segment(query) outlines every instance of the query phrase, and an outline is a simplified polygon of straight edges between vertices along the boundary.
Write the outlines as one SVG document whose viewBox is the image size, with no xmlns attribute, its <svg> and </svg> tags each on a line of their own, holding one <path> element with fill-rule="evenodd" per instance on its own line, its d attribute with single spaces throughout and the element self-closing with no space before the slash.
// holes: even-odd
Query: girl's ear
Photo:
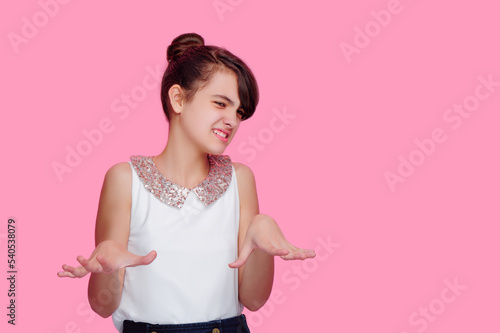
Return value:
<svg viewBox="0 0 500 333">
<path fill-rule="evenodd" d="M 170 87 L 168 94 L 172 108 L 175 113 L 180 114 L 182 110 L 184 97 L 183 94 L 183 90 L 181 86 L 177 84 L 175 84 Z"/>
</svg>

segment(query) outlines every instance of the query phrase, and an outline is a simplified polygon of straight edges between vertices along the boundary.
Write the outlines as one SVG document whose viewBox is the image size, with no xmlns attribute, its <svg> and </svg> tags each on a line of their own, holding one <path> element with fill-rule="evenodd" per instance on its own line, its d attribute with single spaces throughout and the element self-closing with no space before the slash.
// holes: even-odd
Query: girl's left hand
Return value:
<svg viewBox="0 0 500 333">
<path fill-rule="evenodd" d="M 298 259 L 302 260 L 315 257 L 315 251 L 308 249 L 304 249 L 298 248 L 288 242 L 276 222 L 270 217 L 263 214 L 259 214 L 252 219 L 248 227 L 245 237 L 244 242 L 237 260 L 228 266 L 232 268 L 237 268 L 243 266 L 253 250 L 255 249 L 259 249 L 268 254 L 274 256 L 279 256 L 285 260 L 294 260 Z"/>
</svg>

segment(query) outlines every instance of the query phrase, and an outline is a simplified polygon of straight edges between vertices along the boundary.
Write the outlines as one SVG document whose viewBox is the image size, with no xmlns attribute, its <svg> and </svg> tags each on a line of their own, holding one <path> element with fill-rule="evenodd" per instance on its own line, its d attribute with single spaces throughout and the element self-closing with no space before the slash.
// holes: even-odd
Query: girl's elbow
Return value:
<svg viewBox="0 0 500 333">
<path fill-rule="evenodd" d="M 265 303 L 261 304 L 258 305 L 252 304 L 252 306 L 245 306 L 249 311 L 254 312 L 258 311 Z"/>
<path fill-rule="evenodd" d="M 90 298 L 89 296 L 89 303 L 92 310 L 97 314 L 103 318 L 107 318 L 113 314 L 116 309 L 117 309 L 119 304 L 115 301 L 110 301 L 106 302 L 103 304 L 99 302 L 96 298 Z"/>
<path fill-rule="evenodd" d="M 267 297 L 266 299 L 259 299 L 243 300 L 241 301 L 242 305 L 250 311 L 254 312 L 257 311 L 264 306 L 267 301 Z"/>
<path fill-rule="evenodd" d="M 119 306 L 121 299 L 121 295 L 122 289 L 117 290 L 113 286 L 113 289 L 110 287 L 115 280 L 106 280 L 112 278 L 110 275 L 92 274 L 89 281 L 88 292 L 88 300 L 91 308 L 95 313 L 104 318 L 110 317 Z M 121 279 L 121 286 L 123 282 Z M 102 287 L 107 286 L 109 287 Z"/>
<path fill-rule="evenodd" d="M 97 304 L 94 302 L 89 302 L 90 304 L 91 309 L 97 314 L 103 318 L 107 318 L 113 314 L 113 312 L 117 309 L 113 308 L 107 307 Z"/>
</svg>

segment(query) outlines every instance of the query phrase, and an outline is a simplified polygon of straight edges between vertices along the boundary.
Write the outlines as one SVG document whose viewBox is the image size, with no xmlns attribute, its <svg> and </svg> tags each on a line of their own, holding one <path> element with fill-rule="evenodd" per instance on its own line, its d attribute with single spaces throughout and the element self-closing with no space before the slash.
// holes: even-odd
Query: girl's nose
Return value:
<svg viewBox="0 0 500 333">
<path fill-rule="evenodd" d="M 238 117 L 236 113 L 231 112 L 227 114 L 226 114 L 224 118 L 224 124 L 229 127 L 232 128 L 233 128 L 237 125 L 238 121 Z"/>
</svg>

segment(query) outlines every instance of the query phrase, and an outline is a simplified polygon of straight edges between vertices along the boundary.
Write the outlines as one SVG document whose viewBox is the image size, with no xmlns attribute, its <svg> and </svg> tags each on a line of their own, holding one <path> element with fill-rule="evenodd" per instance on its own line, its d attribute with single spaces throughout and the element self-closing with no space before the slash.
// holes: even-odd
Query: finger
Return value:
<svg viewBox="0 0 500 333">
<path fill-rule="evenodd" d="M 307 258 L 314 258 L 316 255 L 315 251 L 311 249 L 300 249 L 301 253 L 305 254 L 307 260 Z"/>
<path fill-rule="evenodd" d="M 73 269 L 74 271 L 74 267 L 64 264 L 62 266 L 63 271 L 67 271 Z"/>
<path fill-rule="evenodd" d="M 72 274 L 66 271 L 59 271 L 61 272 L 57 272 L 57 275 L 60 277 L 65 277 L 74 278 L 76 277 Z"/>
<path fill-rule="evenodd" d="M 113 272 L 115 269 L 115 267 L 108 262 L 108 260 L 101 255 L 97 255 L 96 257 L 96 261 L 100 264 L 102 271 L 102 272 L 109 273 Z"/>
<path fill-rule="evenodd" d="M 314 251 L 310 249 L 305 249 L 296 247 L 285 239 L 280 244 L 282 248 L 289 250 L 289 253 L 280 257 L 282 257 L 282 259 L 289 260 L 299 259 L 303 260 L 309 258 L 314 258 L 316 255 Z"/>
<path fill-rule="evenodd" d="M 77 261 L 83 266 L 85 266 L 89 264 L 89 260 L 88 260 L 82 256 L 78 256 L 77 259 Z"/>
<path fill-rule="evenodd" d="M 97 273 L 102 272 L 102 268 L 101 264 L 97 261 L 97 258 L 90 260 L 86 259 L 82 256 L 78 256 L 77 259 L 80 263 L 82 265 L 82 269 L 86 271 L 85 275 L 89 272 L 93 273 Z"/>
<path fill-rule="evenodd" d="M 140 261 L 141 265 L 148 265 L 155 260 L 157 256 L 157 252 L 153 250 L 145 256 L 142 256 Z"/>
<path fill-rule="evenodd" d="M 76 268 L 72 266 L 67 265 L 63 265 L 63 270 L 72 275 L 69 277 L 81 277 L 85 276 L 88 272 L 86 269 L 81 266 L 80 266 Z"/>
<path fill-rule="evenodd" d="M 249 244 L 245 244 L 242 248 L 241 252 L 235 262 L 229 264 L 229 267 L 234 268 L 238 268 L 244 265 L 246 262 L 253 249 Z"/>
<path fill-rule="evenodd" d="M 281 256 L 282 259 L 287 260 L 304 260 L 310 258 L 314 258 L 316 255 L 314 251 L 309 249 L 299 249 L 296 251 L 290 251 L 289 255 Z"/>
<path fill-rule="evenodd" d="M 316 253 L 315 251 L 311 249 L 307 249 L 308 257 L 308 258 L 312 258 L 316 257 Z"/>
<path fill-rule="evenodd" d="M 155 260 L 157 256 L 157 252 L 153 250 L 146 255 L 144 256 L 135 256 L 131 264 L 127 265 L 129 267 L 133 267 L 141 265 L 148 265 Z"/>
</svg>

